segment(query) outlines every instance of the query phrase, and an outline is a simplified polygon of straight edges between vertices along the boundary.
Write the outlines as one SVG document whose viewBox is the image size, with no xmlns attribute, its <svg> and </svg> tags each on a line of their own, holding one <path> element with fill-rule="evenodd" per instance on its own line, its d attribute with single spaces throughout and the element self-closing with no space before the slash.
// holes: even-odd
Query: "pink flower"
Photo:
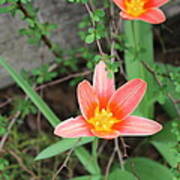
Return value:
<svg viewBox="0 0 180 180">
<path fill-rule="evenodd" d="M 140 102 L 143 97 L 147 87 L 146 82 L 140 79 L 134 79 L 128 82 L 121 87 L 115 91 L 115 84 L 113 78 L 109 79 L 105 63 L 101 61 L 98 65 L 96 65 L 93 82 L 93 86 L 86 80 L 82 81 L 78 86 L 77 91 L 78 100 L 80 108 L 82 115 L 67 120 L 59 124 L 55 129 L 54 133 L 58 136 L 67 138 L 71 138 L 91 136 L 95 136 L 106 139 L 110 139 L 115 138 L 119 136 L 138 136 L 151 135 L 156 133 L 162 129 L 162 126 L 158 123 L 152 120 L 146 118 L 135 116 L 130 115 L 135 109 Z"/>
<path fill-rule="evenodd" d="M 140 20 L 153 24 L 158 24 L 163 22 L 167 19 L 166 18 L 164 14 L 159 8 L 161 6 L 169 1 L 170 0 L 113 0 L 120 9 L 122 10 L 120 14 L 121 17 L 128 20 Z"/>
</svg>

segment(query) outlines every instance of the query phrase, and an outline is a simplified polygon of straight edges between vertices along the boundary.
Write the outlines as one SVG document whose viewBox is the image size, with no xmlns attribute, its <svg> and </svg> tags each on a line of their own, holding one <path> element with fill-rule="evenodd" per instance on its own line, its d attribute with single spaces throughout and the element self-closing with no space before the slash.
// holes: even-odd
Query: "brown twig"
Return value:
<svg viewBox="0 0 180 180">
<path fill-rule="evenodd" d="M 109 159 L 106 169 L 105 173 L 105 177 L 104 180 L 108 180 L 108 178 L 110 170 L 112 164 L 116 153 L 116 150 L 115 147 Z"/>
<path fill-rule="evenodd" d="M 2 108 L 12 102 L 12 99 L 11 98 L 7 98 L 9 99 L 4 102 L 0 104 L 0 108 Z"/>
<path fill-rule="evenodd" d="M 58 175 L 62 170 L 65 166 L 66 167 L 71 155 L 72 154 L 74 149 L 72 148 L 67 154 L 67 155 L 63 163 L 58 170 L 54 175 L 52 178 L 52 180 L 56 180 L 56 179 Z"/>
<path fill-rule="evenodd" d="M 119 160 L 121 169 L 123 170 L 124 168 L 124 163 L 122 153 L 119 147 L 118 138 L 115 138 L 114 142 L 115 142 L 114 150 L 113 151 L 109 159 L 106 169 L 105 173 L 105 177 L 104 180 L 108 180 L 108 178 L 111 166 L 115 157 L 116 152 L 117 153 Z"/>
<path fill-rule="evenodd" d="M 121 142 L 123 149 L 123 157 L 128 157 L 127 150 L 128 146 L 129 147 L 125 142 L 123 137 L 120 137 Z"/>
<path fill-rule="evenodd" d="M 10 131 L 15 123 L 17 119 L 20 115 L 21 114 L 19 111 L 17 112 L 16 113 L 10 122 L 8 128 L 7 126 L 7 131 L 5 135 L 1 138 L 0 145 L 0 153 L 2 151 L 5 143 L 7 139 L 10 132 Z"/>
<path fill-rule="evenodd" d="M 96 43 L 98 48 L 101 55 L 104 55 L 105 54 L 102 49 L 100 41 L 97 39 L 96 38 Z M 90 7 L 87 2 L 86 4 L 85 2 L 85 7 L 90 17 L 91 17 L 92 14 L 92 12 Z M 97 27 L 96 26 L 95 21 L 91 18 L 91 20 L 93 28 Z M 91 6 L 92 8 L 92 5 Z"/>
<path fill-rule="evenodd" d="M 64 161 L 60 167 L 54 175 L 53 174 L 52 180 L 55 180 L 60 172 L 61 172 L 64 167 L 66 167 L 71 155 L 78 144 L 81 140 L 81 139 L 80 137 L 77 141 L 67 154 L 67 155 Z"/>
<path fill-rule="evenodd" d="M 79 73 L 71 74 L 67 76 L 51 82 L 38 86 L 35 90 L 37 90 L 37 91 L 48 87 L 51 86 L 58 84 L 71 79 L 74 78 L 87 75 L 91 73 L 90 71 L 87 71 Z"/>
<path fill-rule="evenodd" d="M 119 145 L 118 138 L 115 138 L 114 142 L 115 140 L 115 151 L 117 152 L 120 164 L 121 169 L 124 170 L 124 163 L 122 153 L 119 147 Z"/>
<path fill-rule="evenodd" d="M 62 78 L 52 81 L 48 83 L 43 84 L 35 88 L 36 91 L 38 91 L 46 88 L 49 87 L 56 85 L 69 80 L 73 78 L 76 78 L 77 77 L 89 75 L 91 72 L 92 71 L 88 71 L 88 70 L 83 72 L 71 74 Z M 4 102 L 1 104 L 0 103 L 0 108 L 1 108 L 7 105 L 12 102 L 12 98 L 9 98 L 8 101 Z"/>
</svg>

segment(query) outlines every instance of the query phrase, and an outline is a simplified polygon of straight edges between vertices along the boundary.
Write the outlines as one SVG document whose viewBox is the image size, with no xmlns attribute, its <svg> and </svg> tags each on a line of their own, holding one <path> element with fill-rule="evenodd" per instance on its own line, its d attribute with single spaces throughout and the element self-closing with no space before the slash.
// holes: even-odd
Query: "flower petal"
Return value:
<svg viewBox="0 0 180 180">
<path fill-rule="evenodd" d="M 84 117 L 84 118 L 88 119 L 94 116 L 94 113 L 97 107 L 99 107 L 99 102 L 98 97 L 95 91 L 88 81 L 84 80 L 83 82 L 79 83 L 77 90 L 77 92 L 78 100 L 81 112 Z"/>
<path fill-rule="evenodd" d="M 106 107 L 107 105 L 107 103 L 110 98 L 115 91 L 115 87 L 114 78 L 109 78 L 108 75 L 108 71 L 106 69 L 106 65 L 102 60 L 98 65 L 97 63 L 95 70 L 93 80 L 93 86 L 98 96 L 100 104 L 100 107 L 101 109 Z"/>
<path fill-rule="evenodd" d="M 71 138 L 82 137 L 93 136 L 93 134 L 91 133 L 85 120 L 82 116 L 79 116 L 75 118 L 71 118 L 61 123 L 55 128 L 54 133 L 55 135 L 66 138 Z"/>
<path fill-rule="evenodd" d="M 140 79 L 134 79 L 128 82 L 117 90 L 111 98 L 108 104 L 108 110 L 113 113 L 116 118 L 121 120 L 128 116 L 131 112 L 132 113 L 137 106 L 140 102 L 143 97 L 146 90 L 147 85 L 146 82 Z"/>
<path fill-rule="evenodd" d="M 138 17 L 139 20 L 145 21 L 152 24 L 158 24 L 163 23 L 166 19 L 166 18 L 163 12 L 159 9 L 149 9 L 146 11 L 147 12 Z"/>
<path fill-rule="evenodd" d="M 108 134 L 103 132 L 99 132 L 92 129 L 91 131 L 94 136 L 105 139 L 113 139 L 119 136 L 120 135 L 119 131 L 115 130 L 111 133 Z"/>
<path fill-rule="evenodd" d="M 133 116 L 128 116 L 128 117 L 119 123 L 114 126 L 115 129 L 119 131 L 120 135 L 127 136 L 139 136 L 152 135 L 160 131 L 162 128 L 161 124 L 158 123 L 158 122 L 141 117 Z"/>
<path fill-rule="evenodd" d="M 152 0 L 148 1 L 145 5 L 145 8 L 156 8 L 161 6 L 167 3 L 169 0 Z"/>
<path fill-rule="evenodd" d="M 125 7 L 124 0 L 113 0 L 116 5 L 122 10 L 125 10 Z"/>
</svg>

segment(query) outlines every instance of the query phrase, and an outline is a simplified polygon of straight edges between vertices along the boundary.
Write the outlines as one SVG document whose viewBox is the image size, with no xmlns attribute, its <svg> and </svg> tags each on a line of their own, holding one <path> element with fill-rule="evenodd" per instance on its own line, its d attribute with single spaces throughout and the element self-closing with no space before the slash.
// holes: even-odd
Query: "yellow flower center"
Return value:
<svg viewBox="0 0 180 180">
<path fill-rule="evenodd" d="M 95 113 L 94 117 L 90 118 L 87 122 L 92 125 L 94 130 L 96 131 L 103 132 L 110 132 L 114 130 L 112 128 L 114 124 L 120 121 L 121 120 L 119 120 L 115 118 L 114 118 L 112 113 L 104 109 L 103 108 L 100 112 L 98 108 L 97 108 L 95 112 Z"/>
<path fill-rule="evenodd" d="M 144 7 L 144 6 L 146 2 L 146 0 L 125 0 L 125 4 L 127 12 L 127 14 L 131 15 L 132 16 L 137 17 L 144 13 L 146 11 Z"/>
</svg>

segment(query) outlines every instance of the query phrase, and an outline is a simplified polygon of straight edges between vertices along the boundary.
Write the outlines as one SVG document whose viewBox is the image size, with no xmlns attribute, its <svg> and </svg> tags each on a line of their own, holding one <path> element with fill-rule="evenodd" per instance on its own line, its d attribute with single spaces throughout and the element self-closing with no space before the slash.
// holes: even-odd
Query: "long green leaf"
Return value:
<svg viewBox="0 0 180 180">
<path fill-rule="evenodd" d="M 2 65 L 8 72 L 15 81 L 24 91 L 32 101 L 40 110 L 42 113 L 47 119 L 54 128 L 60 121 L 58 118 L 47 105 L 42 99 L 25 80 L 16 72 L 14 68 L 12 68 L 1 56 L 0 59 L 0 65 Z"/>
<path fill-rule="evenodd" d="M 80 147 L 76 149 L 75 152 L 76 155 L 80 161 L 82 163 L 89 173 L 94 174 L 100 174 L 100 169 L 98 165 L 91 155 L 90 154 L 85 148 Z"/>
<path fill-rule="evenodd" d="M 64 152 L 74 147 L 77 147 L 82 145 L 93 141 L 94 139 L 94 137 L 90 137 L 86 138 L 82 138 L 80 141 L 78 138 L 68 139 L 64 139 L 48 147 L 41 152 L 39 154 L 35 159 L 36 160 L 40 160 L 52 157 Z"/>
</svg>

